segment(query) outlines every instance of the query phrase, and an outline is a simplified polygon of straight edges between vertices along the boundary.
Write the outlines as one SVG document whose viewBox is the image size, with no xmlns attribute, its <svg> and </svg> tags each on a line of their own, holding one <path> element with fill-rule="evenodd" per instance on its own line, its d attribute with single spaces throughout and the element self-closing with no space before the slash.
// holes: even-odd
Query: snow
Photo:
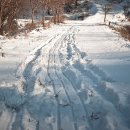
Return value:
<svg viewBox="0 0 130 130">
<path fill-rule="evenodd" d="M 118 34 L 105 25 L 103 21 L 104 15 L 100 3 L 96 3 L 90 11 L 93 15 L 90 16 L 83 21 L 67 21 L 66 24 L 55 25 L 47 30 L 40 28 L 38 30 L 34 30 L 28 34 L 21 34 L 13 38 L 7 38 L 0 36 L 0 93 L 0 130 L 21 130 L 25 129 L 30 130 L 102 130 L 129 130 L 130 128 L 130 84 L 130 42 L 125 40 Z M 112 17 L 112 15 L 108 15 L 108 19 Z M 2 53 L 4 53 L 4 57 L 2 57 Z M 119 12 L 115 17 L 120 14 Z M 117 21 L 120 19 L 114 19 Z"/>
</svg>

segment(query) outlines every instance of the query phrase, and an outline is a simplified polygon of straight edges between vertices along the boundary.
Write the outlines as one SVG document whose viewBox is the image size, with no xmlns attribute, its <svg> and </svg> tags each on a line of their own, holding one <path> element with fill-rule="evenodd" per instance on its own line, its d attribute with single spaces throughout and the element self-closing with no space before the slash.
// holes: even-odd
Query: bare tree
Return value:
<svg viewBox="0 0 130 130">
<path fill-rule="evenodd" d="M 63 15 L 65 3 L 67 1 L 63 0 L 61 1 L 59 0 L 51 0 L 51 5 L 50 3 L 51 7 L 54 17 L 54 23 L 58 23 L 62 22 Z"/>
<path fill-rule="evenodd" d="M 78 0 L 75 0 L 75 6 L 79 5 L 78 4 Z"/>
<path fill-rule="evenodd" d="M 40 1 L 40 6 L 42 10 L 42 24 L 44 28 L 45 26 L 45 18 L 46 12 L 48 8 L 49 4 L 49 0 L 40 0 L 39 3 Z"/>
<path fill-rule="evenodd" d="M 47 14 L 47 12 L 49 16 L 51 14 L 53 18 L 48 22 L 50 22 L 59 23 L 63 21 L 63 15 L 65 4 L 68 4 L 75 3 L 79 0 L 28 0 L 24 1 L 20 0 L 0 0 L 0 34 L 2 35 L 7 31 L 14 29 L 15 24 L 17 27 L 17 19 L 16 21 L 17 15 L 23 16 L 23 18 L 28 15 L 29 16 L 30 11 L 31 13 L 32 26 L 33 24 L 34 26 L 34 19 L 35 15 L 38 11 L 42 11 L 42 19 L 43 23 L 42 23 L 44 26 L 45 17 Z"/>
<path fill-rule="evenodd" d="M 78 2 L 78 0 L 49 0 L 48 7 L 49 5 L 49 9 L 51 9 L 52 14 L 53 12 L 54 19 L 54 23 L 59 23 L 63 22 L 63 18 L 64 20 L 63 15 L 63 14 L 65 10 L 64 10 L 66 5 L 71 5 L 73 2 L 73 4 L 77 4 Z"/>
<path fill-rule="evenodd" d="M 126 20 L 129 16 L 130 18 L 130 10 L 129 12 L 130 7 L 130 3 L 127 3 L 127 4 L 123 6 L 124 13 Z"/>
<path fill-rule="evenodd" d="M 35 13 L 37 9 L 39 6 L 39 1 L 37 0 L 30 0 L 31 13 L 32 25 L 34 23 L 34 19 Z"/>
<path fill-rule="evenodd" d="M 108 13 L 109 13 L 112 8 L 112 4 L 108 3 L 103 6 L 104 16 L 104 22 L 106 22 L 106 18 Z"/>
<path fill-rule="evenodd" d="M 17 17 L 17 14 L 20 8 L 20 4 L 21 0 L 0 0 L 0 34 L 3 35 L 4 31 L 5 31 L 9 30 L 8 31 L 15 28 L 11 27 L 16 24 L 15 18 Z"/>
</svg>

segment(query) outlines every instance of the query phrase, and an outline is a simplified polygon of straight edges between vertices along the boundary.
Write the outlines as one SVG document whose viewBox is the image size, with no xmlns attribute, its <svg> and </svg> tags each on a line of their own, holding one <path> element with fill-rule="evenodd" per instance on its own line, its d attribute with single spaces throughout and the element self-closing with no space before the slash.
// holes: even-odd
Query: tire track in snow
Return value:
<svg viewBox="0 0 130 130">
<path fill-rule="evenodd" d="M 75 130 L 78 130 L 77 124 L 75 119 L 77 119 L 75 117 L 73 105 L 72 107 L 71 102 L 72 102 L 70 97 L 67 91 L 64 83 L 61 78 L 58 74 L 56 68 L 56 57 L 55 52 L 57 48 L 58 47 L 60 42 L 62 43 L 63 39 L 64 41 L 65 36 L 57 42 L 49 53 L 49 55 L 52 55 L 52 63 L 50 64 L 54 64 L 54 68 L 55 76 L 57 76 L 58 80 L 59 80 L 62 87 L 63 88 L 68 100 L 70 105 L 69 105 L 71 109 L 73 119 L 74 127 Z M 54 81 L 50 74 L 49 73 L 50 77 L 50 78 L 54 87 L 56 88 Z M 59 96 L 58 98 L 57 96 L 58 104 L 60 104 L 59 100 Z M 61 129 L 61 124 L 59 127 L 59 130 Z M 60 114 L 58 117 L 60 118 Z M 61 121 L 58 122 L 61 123 Z M 48 70 L 50 69 L 49 67 Z M 68 125 L 70 124 L 65 124 Z M 59 107 L 60 109 L 60 106 Z"/>
<path fill-rule="evenodd" d="M 84 102 L 82 98 L 78 93 L 78 90 L 73 83 L 75 81 L 72 81 L 70 77 L 69 77 L 65 74 L 63 69 L 61 69 L 62 73 L 62 74 L 70 83 L 78 97 L 81 103 L 81 105 L 82 105 L 85 112 L 85 117 L 86 119 L 85 120 L 89 123 L 89 127 L 85 129 L 90 129 L 91 130 L 92 129 L 93 130 L 93 126 L 91 122 L 88 118 L 89 118 L 89 114 L 85 106 Z M 74 34 L 69 34 L 69 40 L 68 38 L 69 43 L 75 42 L 74 41 Z M 59 57 L 60 51 L 63 45 L 61 44 L 60 48 L 58 50 L 58 55 L 60 62 L 61 65 L 62 63 L 60 56 Z M 77 51 L 78 59 L 80 56 L 79 51 Z M 75 31 L 74 29 L 72 33 L 76 32 Z"/>
<path fill-rule="evenodd" d="M 77 99 L 77 100 L 80 104 L 81 105 L 77 104 L 82 108 L 79 109 L 83 111 L 85 119 L 84 119 L 86 123 L 85 123 L 86 125 L 88 121 L 90 123 L 87 119 L 89 115 L 88 114 L 86 110 L 85 106 L 82 99 L 81 98 L 78 94 L 78 91 L 77 90 L 70 79 L 66 76 L 62 70 L 61 68 L 61 72 L 59 75 L 58 73 L 60 71 L 56 71 L 56 74 L 58 78 L 59 76 L 59 80 L 62 82 L 62 86 L 63 84 L 65 91 L 66 89 L 66 93 L 68 96 L 69 98 L 69 91 L 65 84 L 64 83 L 65 79 L 67 81 L 66 84 L 68 82 L 69 83 L 69 87 L 73 89 L 72 90 Z M 57 47 L 58 56 L 56 60 L 56 54 L 55 54 L 54 58 L 55 56 L 55 71 L 56 69 L 56 61 L 58 58 L 59 60 L 59 64 L 62 64 L 60 63 L 59 52 L 61 48 L 63 43 L 62 42 L 60 46 L 59 44 L 59 48 Z M 89 126 L 88 125 L 83 128 L 85 129 L 89 129 Z M 69 101 L 72 102 L 71 99 L 71 95 Z M 69 38 L 71 38 L 70 34 L 69 33 Z M 61 74 L 62 76 L 65 78 L 61 78 Z M 75 115 L 74 113 L 76 112 L 72 113 Z M 91 125 L 92 127 L 92 124 Z"/>
<path fill-rule="evenodd" d="M 24 107 L 27 103 L 31 97 L 31 93 L 33 92 L 34 87 L 37 77 L 34 75 L 32 73 L 33 69 L 32 71 L 35 62 L 41 54 L 41 52 L 42 48 L 49 44 L 55 37 L 56 39 L 56 35 L 54 36 L 48 40 L 47 40 L 45 44 L 41 45 L 33 50 L 31 54 L 30 52 L 31 55 L 29 57 L 28 56 L 26 60 L 28 61 L 29 59 L 29 61 L 26 65 L 25 63 L 25 67 L 22 75 L 23 75 L 21 82 L 22 86 L 23 84 L 24 94 L 26 99 L 24 100 L 26 100 L 24 106 L 20 107 L 20 109 L 16 114 L 16 118 L 12 125 L 12 130 L 15 130 L 19 128 L 18 127 L 22 130 L 23 128 L 22 122 L 23 116 L 23 112 L 25 108 Z M 25 60 L 24 62 L 26 62 Z M 39 71 L 38 69 L 37 71 Z M 19 112 L 20 110 L 21 112 Z M 22 112 L 22 114 L 20 113 Z M 16 126 L 17 128 L 15 128 Z"/>
<path fill-rule="evenodd" d="M 55 64 L 54 66 L 56 75 L 61 83 L 65 91 L 65 95 L 66 94 L 69 101 L 69 102 L 71 109 L 73 118 L 74 126 L 75 130 L 78 130 L 77 124 L 75 118 L 76 120 L 73 107 L 71 104 L 72 102 L 70 97 L 68 93 L 64 83 L 61 78 L 58 74 L 56 68 Z M 55 62 L 56 58 L 55 60 L 55 54 L 54 57 L 54 65 L 56 61 Z"/>
<path fill-rule="evenodd" d="M 80 66 L 79 67 L 75 65 L 74 67 L 77 69 L 83 68 L 85 69 L 83 70 L 79 70 L 82 72 L 84 72 L 83 74 L 84 74 L 88 74 L 86 75 L 89 76 L 90 80 L 91 78 L 95 84 L 99 86 L 106 85 L 105 83 L 108 82 L 113 82 L 113 80 L 108 77 L 103 71 L 96 66 L 94 65 L 90 62 L 89 63 L 90 59 L 88 59 L 87 57 L 87 55 L 83 56 L 81 51 L 77 48 L 75 44 L 73 43 L 72 45 L 74 46 L 72 46 L 75 51 L 76 55 L 77 53 L 78 61 L 80 61 L 80 57 L 82 59 L 86 58 L 87 58 L 87 59 L 84 60 L 86 60 L 86 64 L 87 66 L 88 67 L 84 68 L 85 67 L 79 63 Z M 72 36 L 73 40 L 74 41 L 75 41 L 74 36 Z M 85 71 L 86 69 L 86 73 L 85 72 Z M 105 82 L 102 82 L 103 81 Z"/>
<path fill-rule="evenodd" d="M 61 112 L 60 108 L 61 110 L 60 106 L 60 102 L 58 97 L 58 93 L 59 89 L 58 90 L 54 79 L 54 78 L 51 73 L 51 69 L 55 69 L 53 68 L 54 56 L 55 55 L 53 55 L 55 51 L 57 44 L 59 44 L 59 41 L 61 41 L 61 38 L 63 41 L 64 37 L 65 34 L 63 34 L 58 40 L 58 41 L 55 42 L 54 46 L 50 49 L 49 54 L 48 63 L 47 70 L 48 76 L 50 80 L 50 81 L 52 84 L 54 92 L 54 94 L 57 104 L 57 130 L 61 130 L 61 114 L 60 110 Z"/>
<path fill-rule="evenodd" d="M 61 125 L 60 120 L 60 113 L 59 100 L 56 96 L 57 92 L 56 91 L 56 87 L 54 83 L 53 78 L 52 79 L 51 74 L 49 70 L 50 70 L 51 58 L 51 52 L 52 50 L 49 51 L 48 65 L 47 69 L 48 77 L 50 78 L 54 92 L 54 94 L 57 104 L 57 130 L 60 130 L 60 123 Z M 53 48 L 52 47 L 52 49 L 53 49 Z"/>
<path fill-rule="evenodd" d="M 34 65 L 35 62 L 41 54 L 41 52 L 42 48 L 49 44 L 49 42 L 50 44 L 52 40 L 56 38 L 57 35 L 54 36 L 48 40 L 47 39 L 47 43 L 41 46 L 40 46 L 33 51 L 32 53 L 33 57 L 27 64 L 23 72 L 23 78 L 25 82 L 25 85 L 26 87 L 24 91 L 26 91 L 24 92 L 28 94 L 26 95 L 30 95 L 30 94 L 33 90 L 34 84 L 36 80 L 36 76 L 32 74 L 33 69 L 32 71 L 32 69 Z M 30 60 L 30 57 L 28 57 L 27 60 L 27 62 L 29 58 Z M 36 73 L 38 73 L 37 71 Z"/>
<path fill-rule="evenodd" d="M 97 87 L 99 87 L 100 89 L 97 88 L 97 90 L 97 91 L 102 90 L 98 93 L 102 94 L 102 97 L 103 95 L 105 99 L 110 102 L 116 107 L 113 101 L 112 101 L 113 99 L 109 97 L 107 98 L 106 96 L 107 94 L 105 90 L 106 84 L 106 82 L 110 82 L 110 83 L 114 81 L 106 75 L 103 71 L 96 66 L 91 63 L 92 62 L 88 63 L 87 62 L 88 60 L 89 62 L 89 58 L 86 62 L 86 63 L 87 65 L 85 69 L 84 66 L 79 63 L 77 65 L 79 64 L 80 65 L 79 67 L 75 65 L 73 66 L 81 72 L 82 73 L 87 75 L 85 76 L 87 76 L 93 81 L 96 86 L 97 84 Z M 78 52 L 78 58 L 79 56 L 80 54 L 80 56 L 83 60 L 82 56 L 82 52 L 77 48 L 75 44 L 73 45 L 74 47 L 74 49 L 77 54 Z M 116 96 L 114 96 L 117 101 L 119 100 L 118 98 L 118 94 L 117 96 L 115 92 L 114 94 L 114 90 L 113 92 L 111 91 L 112 93 L 110 94 L 114 95 Z M 103 86 L 105 87 L 100 87 L 98 86 Z M 77 60 L 79 61 L 81 59 Z M 83 70 L 80 69 L 83 68 Z"/>
<path fill-rule="evenodd" d="M 85 119 L 89 124 L 88 128 L 91 130 L 92 128 L 92 124 L 88 118 L 89 118 L 89 114 L 86 108 L 83 100 L 81 96 L 79 96 L 78 91 L 78 90 L 73 83 L 73 82 L 70 77 L 69 77 L 65 74 L 63 69 L 62 68 L 62 73 L 67 80 L 68 80 L 75 91 L 77 95 L 78 96 L 81 103 L 85 112 Z M 61 61 L 60 62 L 61 64 Z M 86 127 L 86 129 L 87 129 L 87 128 Z"/>
<path fill-rule="evenodd" d="M 114 82 L 106 76 L 104 72 L 97 67 L 92 64 L 89 63 L 90 66 L 88 66 L 84 68 L 84 65 L 83 65 L 79 62 L 75 62 L 73 67 L 75 67 L 75 69 L 76 69 L 83 75 L 88 78 L 90 78 L 95 85 L 93 86 L 92 86 L 95 91 L 99 93 L 101 97 L 105 98 L 108 103 L 112 104 L 113 109 L 116 111 L 117 111 L 118 115 L 121 115 L 121 113 L 120 113 L 116 103 L 116 102 L 118 103 L 119 101 L 118 96 L 114 91 L 110 91 L 106 92 L 105 87 L 106 89 L 106 82 Z M 80 51 L 76 46 L 74 43 L 72 47 L 75 51 L 76 56 L 77 54 L 78 60 L 79 61 L 80 61 L 80 58 L 83 60 L 82 55 Z M 72 62 L 73 60 L 73 54 L 72 56 Z M 88 64 L 87 61 L 86 64 Z M 104 80 L 104 82 L 101 81 Z M 114 98 L 115 100 L 115 101 L 113 100 Z M 79 55 L 80 57 L 79 59 Z M 101 78 L 98 78 L 99 77 Z"/>
</svg>

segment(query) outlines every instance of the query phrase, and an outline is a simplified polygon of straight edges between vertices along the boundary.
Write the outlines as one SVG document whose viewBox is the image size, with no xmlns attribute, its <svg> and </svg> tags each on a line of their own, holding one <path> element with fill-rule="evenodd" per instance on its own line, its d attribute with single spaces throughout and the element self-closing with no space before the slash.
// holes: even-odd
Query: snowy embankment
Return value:
<svg viewBox="0 0 130 130">
<path fill-rule="evenodd" d="M 33 32 L 26 37 L 18 37 L 15 39 L 7 40 L 5 39 L 1 40 L 2 50 L 5 54 L 5 57 L 0 57 L 0 130 L 75 130 L 129 130 L 130 128 L 129 121 L 130 123 L 130 83 L 129 79 L 130 75 L 130 47 L 129 49 L 130 42 L 123 40 L 120 36 L 116 34 L 101 22 L 103 19 L 103 14 L 99 5 L 96 5 L 98 12 L 93 16 L 91 16 L 84 21 L 70 21 L 66 24 L 57 26 L 45 31 Z"/>
</svg>

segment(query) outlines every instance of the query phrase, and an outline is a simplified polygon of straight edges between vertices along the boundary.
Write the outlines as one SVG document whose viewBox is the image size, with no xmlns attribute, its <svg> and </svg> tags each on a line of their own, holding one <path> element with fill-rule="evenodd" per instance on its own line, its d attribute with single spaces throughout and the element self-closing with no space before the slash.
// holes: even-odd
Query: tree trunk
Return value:
<svg viewBox="0 0 130 130">
<path fill-rule="evenodd" d="M 0 35 L 3 35 L 4 34 L 4 30 L 2 25 L 1 24 L 0 31 Z"/>
<path fill-rule="evenodd" d="M 34 22 L 34 11 L 32 11 L 32 25 Z"/>
<path fill-rule="evenodd" d="M 45 17 L 43 15 L 42 20 L 42 26 L 45 27 Z"/>
<path fill-rule="evenodd" d="M 75 6 L 78 6 L 78 0 L 75 1 Z"/>
<path fill-rule="evenodd" d="M 0 17 L 0 30 L 2 25 L 1 19 Z"/>
<path fill-rule="evenodd" d="M 106 17 L 107 13 L 105 11 L 104 22 L 106 22 Z"/>
<path fill-rule="evenodd" d="M 0 15 L 0 30 L 2 26 L 2 8 L 1 6 Z"/>
</svg>

